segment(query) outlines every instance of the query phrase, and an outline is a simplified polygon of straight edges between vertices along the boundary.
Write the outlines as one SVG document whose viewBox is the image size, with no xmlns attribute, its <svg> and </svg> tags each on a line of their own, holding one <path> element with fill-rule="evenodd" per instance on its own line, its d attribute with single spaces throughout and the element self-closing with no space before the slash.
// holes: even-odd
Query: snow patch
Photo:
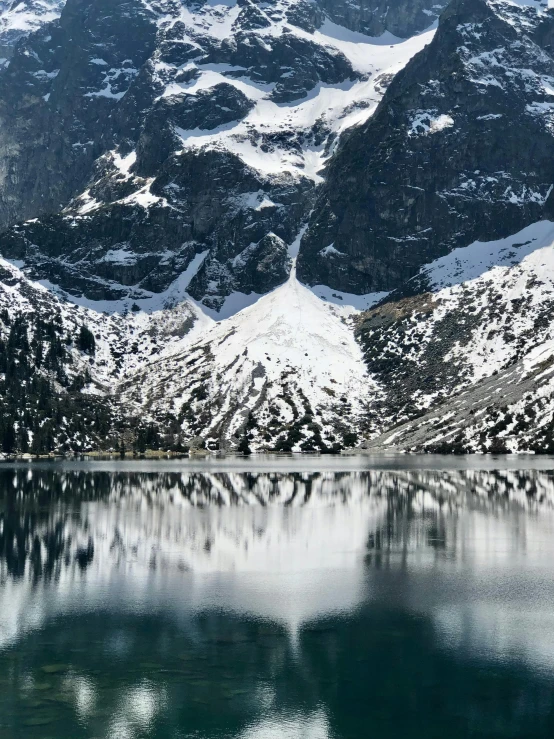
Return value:
<svg viewBox="0 0 554 739">
<path fill-rule="evenodd" d="M 316 296 L 322 300 L 335 305 L 343 306 L 357 312 L 368 310 L 379 302 L 387 297 L 388 292 L 379 292 L 360 295 L 339 291 L 324 285 L 315 285 L 307 288 Z"/>
<path fill-rule="evenodd" d="M 434 26 L 426 32 L 407 40 L 401 40 L 387 33 L 377 38 L 351 32 L 327 20 L 321 28 L 312 35 L 297 27 L 286 26 L 286 32 L 341 52 L 346 56 L 356 71 L 362 73 L 363 79 L 349 80 L 333 85 L 319 83 L 304 97 L 291 103 L 275 103 L 270 99 L 275 83 L 260 83 L 241 73 L 242 68 L 224 64 L 196 64 L 198 75 L 187 83 L 172 81 L 166 84 L 161 97 L 185 93 L 193 95 L 222 83 L 235 86 L 256 105 L 245 118 L 209 131 L 202 129 L 189 130 L 175 129 L 185 149 L 206 147 L 230 151 L 256 170 L 271 175 L 279 175 L 287 171 L 299 177 L 307 177 L 318 183 L 322 182 L 321 171 L 336 146 L 336 140 L 332 148 L 310 142 L 311 132 L 316 124 L 327 129 L 331 137 L 336 137 L 349 128 L 363 123 L 372 115 L 381 99 L 388 79 L 398 72 L 419 51 L 432 40 L 435 31 Z M 220 19 L 213 20 L 211 5 L 202 13 L 184 12 L 192 27 L 196 25 L 203 35 L 222 28 Z M 309 135 L 301 150 L 278 141 L 287 134 L 296 137 L 304 133 Z M 284 24 L 276 22 L 263 32 L 270 36 L 277 36 L 285 31 Z M 262 147 L 258 137 L 252 136 L 254 130 L 273 138 L 274 144 Z M 220 8 L 221 14 L 234 16 L 235 7 L 225 6 Z"/>
<path fill-rule="evenodd" d="M 436 111 L 430 111 L 418 110 L 412 117 L 408 130 L 409 136 L 430 135 L 454 126 L 454 120 L 449 114 L 443 114 L 437 115 Z"/>
<path fill-rule="evenodd" d="M 318 252 L 321 256 L 326 257 L 330 255 L 334 255 L 345 256 L 344 253 L 335 248 L 334 243 L 332 243 L 322 249 Z"/>
<path fill-rule="evenodd" d="M 114 164 L 121 173 L 125 175 L 129 175 L 130 168 L 135 164 L 137 156 L 135 150 L 123 157 L 116 151 L 111 152 L 113 159 Z"/>
<path fill-rule="evenodd" d="M 421 268 L 419 275 L 425 277 L 431 289 L 437 290 L 477 278 L 495 267 L 509 267 L 518 264 L 535 251 L 551 245 L 554 241 L 554 223 L 546 220 L 531 225 L 519 232 L 506 238 L 488 242 L 477 241 L 466 247 L 455 249 L 449 254 Z"/>
</svg>

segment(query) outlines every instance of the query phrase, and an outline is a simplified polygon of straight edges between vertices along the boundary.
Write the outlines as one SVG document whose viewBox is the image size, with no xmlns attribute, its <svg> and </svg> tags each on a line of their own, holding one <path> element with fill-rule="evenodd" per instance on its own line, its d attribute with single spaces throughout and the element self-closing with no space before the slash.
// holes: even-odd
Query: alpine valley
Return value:
<svg viewBox="0 0 554 739">
<path fill-rule="evenodd" d="M 0 449 L 4 454 L 132 450 L 340 451 L 346 449 L 443 452 L 554 452 L 554 9 L 534 0 L 253 0 L 0 0 Z"/>
</svg>

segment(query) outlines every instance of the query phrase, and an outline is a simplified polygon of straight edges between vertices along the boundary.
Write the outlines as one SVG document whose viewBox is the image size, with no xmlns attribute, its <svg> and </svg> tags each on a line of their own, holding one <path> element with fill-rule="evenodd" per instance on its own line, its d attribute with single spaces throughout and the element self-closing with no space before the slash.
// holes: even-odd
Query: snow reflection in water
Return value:
<svg viewBox="0 0 554 739">
<path fill-rule="evenodd" d="M 357 697 L 350 674 L 367 681 L 380 671 L 406 700 L 420 693 L 420 671 L 436 694 L 444 690 L 437 666 L 460 682 L 457 700 L 445 692 L 440 721 L 445 728 L 454 717 L 468 730 L 471 715 L 483 707 L 468 686 L 478 679 L 492 691 L 493 736 L 503 736 L 501 716 L 518 694 L 520 725 L 537 737 L 552 726 L 552 678 L 554 674 L 554 474 L 546 470 L 367 470 L 312 472 L 208 472 L 2 468 L 0 472 L 0 674 L 0 693 L 0 737 L 43 737 L 46 725 L 56 737 L 234 736 L 246 739 L 353 737 L 379 717 L 378 730 L 402 731 L 401 719 L 389 706 L 391 694 Z M 498 681 L 506 681 L 504 698 L 495 692 Z M 384 658 L 396 653 L 398 664 Z"/>
</svg>

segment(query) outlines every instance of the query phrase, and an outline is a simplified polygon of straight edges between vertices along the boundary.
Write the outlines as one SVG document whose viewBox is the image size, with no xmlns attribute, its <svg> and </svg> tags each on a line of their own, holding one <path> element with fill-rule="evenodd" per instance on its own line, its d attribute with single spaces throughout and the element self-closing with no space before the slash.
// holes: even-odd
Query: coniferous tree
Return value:
<svg viewBox="0 0 554 739">
<path fill-rule="evenodd" d="M 11 454 L 15 451 L 16 441 L 16 433 L 12 422 L 8 422 L 4 428 L 2 443 L 2 451 L 6 454 Z"/>
<path fill-rule="evenodd" d="M 81 351 L 92 356 L 95 354 L 96 347 L 95 338 L 93 334 L 85 325 L 81 326 L 77 340 L 77 346 L 79 349 Z"/>
</svg>

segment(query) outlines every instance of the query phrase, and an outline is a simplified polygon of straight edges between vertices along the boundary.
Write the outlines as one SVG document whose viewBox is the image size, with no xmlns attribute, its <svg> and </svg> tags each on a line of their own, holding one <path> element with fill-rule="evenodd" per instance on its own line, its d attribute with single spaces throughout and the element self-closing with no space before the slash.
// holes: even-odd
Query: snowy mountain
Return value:
<svg viewBox="0 0 554 739">
<path fill-rule="evenodd" d="M 198 341 L 188 343 L 183 349 L 147 366 L 122 384 L 122 399 L 153 421 L 163 422 L 164 415 L 174 415 L 189 436 L 202 436 L 213 449 L 227 441 L 247 447 L 310 451 L 340 449 L 358 441 L 357 429 L 364 427 L 366 397 L 374 385 L 367 373 L 350 321 L 351 311 L 342 307 L 326 304 L 298 282 L 293 271 L 287 283 L 236 315 L 203 332 Z"/>
<path fill-rule="evenodd" d="M 59 17 L 66 0 L 0 0 L 0 66 L 6 66 L 13 52 L 14 47 L 20 39 L 37 30 L 42 26 L 55 20 Z"/>
<path fill-rule="evenodd" d="M 375 114 L 348 135 L 330 165 L 300 247 L 298 270 L 300 279 L 309 284 L 322 283 L 346 292 L 363 293 L 394 289 L 418 272 L 423 264 L 474 241 L 507 237 L 529 224 L 551 215 L 554 174 L 551 157 L 554 64 L 550 42 L 554 26 L 554 13 L 512 3 L 477 0 L 454 0 L 443 13 L 434 40 L 394 78 Z"/>
<path fill-rule="evenodd" d="M 421 276 L 435 291 L 391 302 L 364 315 L 358 327 L 369 370 L 386 388 L 387 423 L 397 427 L 370 443 L 370 447 L 466 452 L 473 451 L 515 452 L 520 451 L 553 452 L 554 356 L 552 320 L 554 313 L 554 223 L 544 221 L 532 225 L 512 237 L 489 243 L 476 243 L 465 249 L 458 249 L 423 270 Z"/>
<path fill-rule="evenodd" d="M 554 13 L 541 2 L 454 0 L 446 7 L 420 0 L 389 3 L 315 0 L 69 0 L 0 5 L 4 25 L 21 25 L 0 76 L 0 298 L 2 351 L 7 355 L 1 435 L 9 432 L 12 446 L 71 450 L 151 443 L 179 450 L 194 442 L 212 449 L 330 451 L 362 445 L 375 449 L 455 451 L 551 451 L 554 407 L 550 376 L 554 166 L 552 162 L 554 86 Z M 32 379 L 46 383 L 57 400 L 43 409 L 49 432 L 35 437 L 41 396 Z M 10 347 L 16 347 L 30 383 L 18 407 Z M 104 410 L 92 427 L 90 412 L 95 403 Z"/>
<path fill-rule="evenodd" d="M 86 3 L 86 14 L 76 0 L 69 0 L 59 20 L 21 42 L 0 82 L 0 179 L 3 188 L 0 222 L 7 226 L 27 218 L 32 222 L 18 223 L 0 239 L 2 255 L 24 261 L 33 276 L 59 284 L 73 295 L 93 299 L 127 299 L 130 306 L 151 291 L 162 292 L 192 265 L 188 292 L 208 308 L 220 312 L 229 294 L 263 294 L 287 281 L 291 266 L 287 248 L 294 243 L 310 211 L 321 172 L 343 131 L 367 119 L 376 107 L 390 78 L 433 37 L 431 31 L 403 41 L 388 32 L 376 39 L 335 24 L 312 4 L 297 0 L 279 0 L 268 6 L 251 2 L 200 3 L 109 0 L 109 14 L 101 0 Z"/>
</svg>

